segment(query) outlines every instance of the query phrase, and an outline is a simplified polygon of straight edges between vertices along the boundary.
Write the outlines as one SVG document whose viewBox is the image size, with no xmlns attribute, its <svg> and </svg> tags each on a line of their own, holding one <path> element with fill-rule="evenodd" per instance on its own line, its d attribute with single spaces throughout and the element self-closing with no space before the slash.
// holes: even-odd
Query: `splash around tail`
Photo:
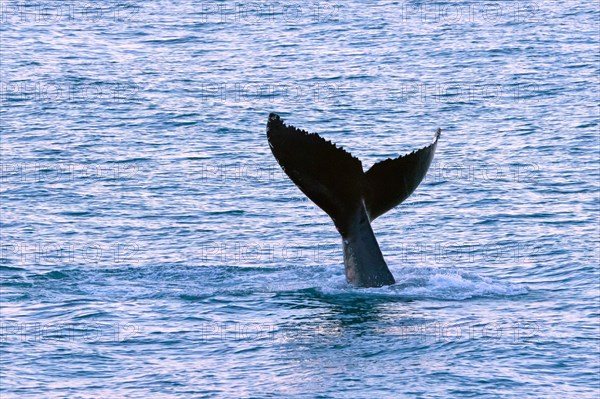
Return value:
<svg viewBox="0 0 600 399">
<path fill-rule="evenodd" d="M 349 283 L 359 287 L 377 287 L 394 284 L 395 280 L 384 259 L 371 227 L 372 221 L 398 205 L 411 195 L 424 178 L 433 158 L 441 130 L 437 130 L 432 144 L 409 154 L 393 159 L 387 159 L 372 166 L 368 171 L 364 173 L 361 161 L 333 143 L 324 139 L 315 133 L 310 133 L 285 124 L 277 114 L 270 113 L 267 125 L 267 137 L 272 153 L 284 171 L 305 195 L 330 216 L 342 238 L 346 278 Z"/>
</svg>

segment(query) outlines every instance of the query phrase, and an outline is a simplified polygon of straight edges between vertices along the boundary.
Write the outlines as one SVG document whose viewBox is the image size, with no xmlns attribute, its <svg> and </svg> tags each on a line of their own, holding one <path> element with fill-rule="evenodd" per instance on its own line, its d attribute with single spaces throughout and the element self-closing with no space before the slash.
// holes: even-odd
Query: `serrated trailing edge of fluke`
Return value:
<svg viewBox="0 0 600 399">
<path fill-rule="evenodd" d="M 282 127 L 312 138 L 332 146 L 332 147 L 343 152 L 354 159 L 362 163 L 359 158 L 356 157 L 342 146 L 339 146 L 333 142 L 324 138 L 317 133 L 312 133 L 289 124 L 286 124 L 280 117 L 280 116 L 274 113 L 270 113 L 269 118 L 269 122 L 267 125 L 267 134 L 270 147 L 273 145 L 269 133 L 272 121 L 276 126 Z M 437 128 L 432 141 L 429 145 L 412 151 L 403 155 L 393 158 L 388 157 L 383 160 L 378 162 L 377 165 L 388 161 L 393 161 L 402 157 L 407 157 L 425 150 L 436 144 L 440 137 L 442 132 L 441 128 Z"/>
<path fill-rule="evenodd" d="M 270 146 L 272 146 L 271 136 L 269 134 L 270 130 L 274 127 L 280 126 L 286 129 L 289 129 L 295 132 L 322 142 L 332 146 L 336 149 L 341 151 L 357 161 L 362 163 L 359 159 L 341 146 L 339 146 L 331 141 L 326 139 L 322 137 L 317 133 L 312 133 L 307 131 L 285 123 L 280 117 L 280 116 L 272 112 L 269 116 L 269 122 L 267 125 L 267 134 Z"/>
</svg>

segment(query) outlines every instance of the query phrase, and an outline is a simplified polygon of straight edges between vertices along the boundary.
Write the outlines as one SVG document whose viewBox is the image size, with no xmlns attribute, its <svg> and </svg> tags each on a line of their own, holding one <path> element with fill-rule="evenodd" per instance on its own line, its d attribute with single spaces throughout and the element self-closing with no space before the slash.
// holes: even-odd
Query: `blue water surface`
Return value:
<svg viewBox="0 0 600 399">
<path fill-rule="evenodd" d="M 1 2 L 1 254 L 0 389 L 3 398 L 596 398 L 600 393 L 598 130 L 599 12 L 597 2 L 431 1 L 319 2 L 146 1 L 133 2 Z M 424 182 L 405 203 L 373 222 L 373 228 L 397 284 L 379 289 L 355 289 L 345 282 L 340 238 L 329 218 L 300 192 L 279 168 L 268 147 L 264 129 L 269 112 L 278 112 L 285 121 L 333 140 L 362 160 L 364 168 L 429 144 L 437 127 L 443 130 L 433 164 Z"/>
</svg>

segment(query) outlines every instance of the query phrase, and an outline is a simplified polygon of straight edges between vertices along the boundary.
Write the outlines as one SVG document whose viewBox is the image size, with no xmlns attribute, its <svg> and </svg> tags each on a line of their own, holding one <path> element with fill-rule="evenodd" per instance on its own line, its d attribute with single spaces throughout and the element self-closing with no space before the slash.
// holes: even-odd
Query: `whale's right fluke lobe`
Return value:
<svg viewBox="0 0 600 399">
<path fill-rule="evenodd" d="M 441 132 L 440 128 L 436 133 L 432 144 L 409 154 L 393 159 L 387 159 L 372 166 L 365 174 L 365 188 L 364 192 L 365 204 L 371 221 L 398 205 L 411 195 L 424 178 L 432 161 Z"/>
</svg>

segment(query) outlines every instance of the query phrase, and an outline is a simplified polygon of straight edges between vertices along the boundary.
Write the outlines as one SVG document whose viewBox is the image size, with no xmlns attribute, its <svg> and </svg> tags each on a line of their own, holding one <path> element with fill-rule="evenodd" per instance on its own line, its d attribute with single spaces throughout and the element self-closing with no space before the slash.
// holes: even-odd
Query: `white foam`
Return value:
<svg viewBox="0 0 600 399">
<path fill-rule="evenodd" d="M 419 268 L 403 269 L 403 273 L 398 280 L 396 285 L 392 287 L 404 295 L 415 297 L 447 299 L 465 299 L 475 297 L 502 296 L 509 296 L 525 294 L 529 291 L 526 286 L 480 276 L 476 274 L 457 269 Z"/>
</svg>

